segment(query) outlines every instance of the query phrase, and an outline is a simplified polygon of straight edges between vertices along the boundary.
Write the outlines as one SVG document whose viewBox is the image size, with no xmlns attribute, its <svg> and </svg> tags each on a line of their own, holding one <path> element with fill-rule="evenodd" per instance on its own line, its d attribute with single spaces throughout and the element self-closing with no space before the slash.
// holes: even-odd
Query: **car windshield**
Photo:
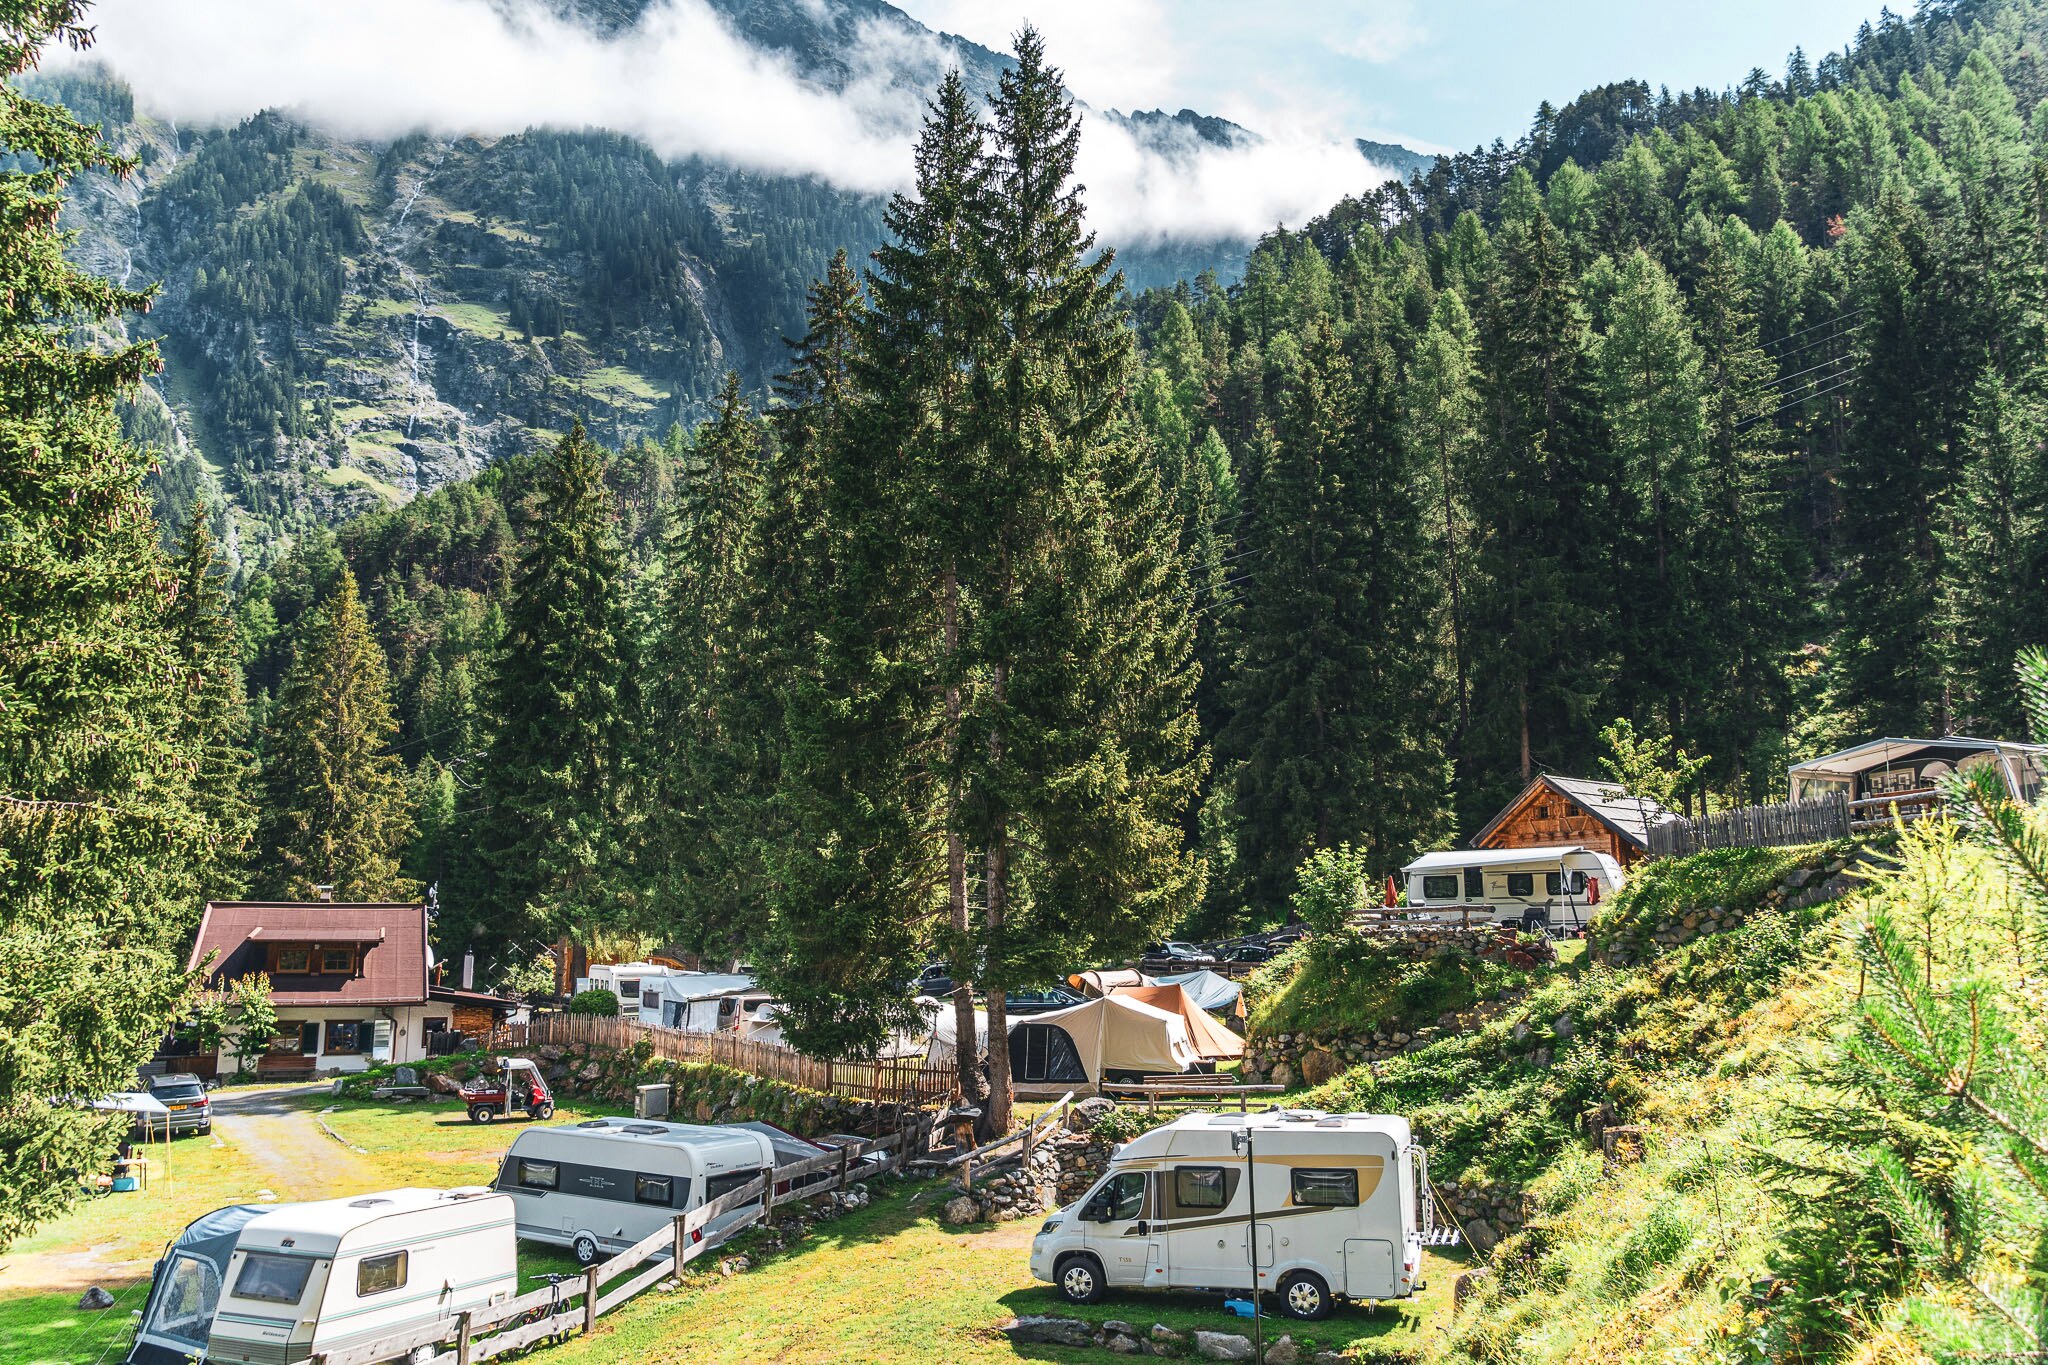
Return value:
<svg viewBox="0 0 2048 1365">
<path fill-rule="evenodd" d="M 187 1100 L 204 1098 L 204 1089 L 196 1084 L 186 1083 L 174 1084 L 156 1086 L 152 1092 L 157 1098 L 164 1099 Z"/>
<path fill-rule="evenodd" d="M 143 1330 L 145 1334 L 168 1338 L 182 1345 L 203 1349 L 209 1341 L 210 1327 L 219 1298 L 219 1277 L 215 1266 L 204 1258 L 181 1252 L 172 1258 L 151 1316 Z"/>
</svg>

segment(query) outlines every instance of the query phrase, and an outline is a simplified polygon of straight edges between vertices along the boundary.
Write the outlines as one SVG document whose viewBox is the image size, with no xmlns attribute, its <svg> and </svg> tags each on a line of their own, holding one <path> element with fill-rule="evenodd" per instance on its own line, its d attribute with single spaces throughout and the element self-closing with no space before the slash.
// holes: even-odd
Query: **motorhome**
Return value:
<svg viewBox="0 0 2048 1365">
<path fill-rule="evenodd" d="M 1118 1148 L 1106 1173 L 1082 1198 L 1051 1216 L 1033 1239 L 1030 1272 L 1075 1303 L 1093 1303 L 1109 1290 L 1151 1288 L 1245 1292 L 1254 1287 L 1251 1247 L 1257 1246 L 1256 1288 L 1272 1294 L 1287 1315 L 1309 1321 L 1326 1317 L 1337 1301 L 1404 1299 L 1425 1287 L 1421 1248 L 1438 1239 L 1428 1211 L 1426 1158 L 1401 1117 L 1273 1109 L 1259 1114 L 1191 1114 L 1154 1129 Z"/>
<path fill-rule="evenodd" d="M 751 974 L 683 972 L 645 981 L 638 1016 L 641 1023 L 694 1033 L 745 1032 L 744 1020 L 774 1002 L 774 993 L 757 986 Z"/>
<path fill-rule="evenodd" d="M 744 1128 L 616 1118 L 524 1130 L 508 1150 L 494 1187 L 512 1198 L 517 1210 L 517 1233 L 523 1239 L 570 1249 L 581 1265 L 628 1248 L 684 1212 L 716 1199 L 776 1167 L 776 1149 L 768 1134 Z M 700 1230 L 704 1239 L 713 1240 L 745 1216 L 736 1209 Z"/>
<path fill-rule="evenodd" d="M 1608 854 L 1580 846 L 1444 851 L 1424 855 L 1404 867 L 1408 909 L 1462 922 L 1518 924 L 1525 929 L 1573 930 L 1582 927 L 1601 898 L 1621 889 L 1626 877 L 1618 861 Z"/>
<path fill-rule="evenodd" d="M 365 1345 L 516 1296 L 517 1272 L 513 1201 L 480 1186 L 449 1190 L 407 1189 L 279 1207 L 254 1217 L 241 1227 L 225 1274 L 205 1354 L 208 1365 L 275 1365 Z"/>
</svg>

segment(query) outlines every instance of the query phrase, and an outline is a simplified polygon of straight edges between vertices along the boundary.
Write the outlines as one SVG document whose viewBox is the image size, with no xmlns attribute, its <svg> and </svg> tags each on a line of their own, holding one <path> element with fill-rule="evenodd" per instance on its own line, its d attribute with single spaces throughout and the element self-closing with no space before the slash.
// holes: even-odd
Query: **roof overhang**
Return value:
<svg viewBox="0 0 2048 1365">
<path fill-rule="evenodd" d="M 1848 777 L 1892 765 L 1935 759 L 1956 761 L 1981 753 L 1995 753 L 2012 756 L 2048 754 L 2048 745 L 1951 735 L 1939 738 L 1889 737 L 1873 740 L 1792 766 L 1787 773 L 1793 777 Z"/>
<path fill-rule="evenodd" d="M 322 928 L 274 928 L 260 925 L 247 933 L 246 940 L 254 942 L 304 944 L 344 943 L 363 944 L 384 942 L 387 936 L 383 928 L 348 929 Z"/>
</svg>

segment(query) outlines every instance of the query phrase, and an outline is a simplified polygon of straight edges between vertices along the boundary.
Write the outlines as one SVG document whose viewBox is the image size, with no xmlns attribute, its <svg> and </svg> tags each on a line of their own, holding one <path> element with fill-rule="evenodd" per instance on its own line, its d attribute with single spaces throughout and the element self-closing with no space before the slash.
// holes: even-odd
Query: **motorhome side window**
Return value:
<svg viewBox="0 0 2048 1365">
<path fill-rule="evenodd" d="M 1220 1167 L 1180 1167 L 1175 1170 L 1175 1203 L 1183 1209 L 1219 1209 L 1227 1206 L 1230 1192 L 1226 1169 Z"/>
<path fill-rule="evenodd" d="M 236 1279 L 233 1292 L 236 1297 L 283 1304 L 296 1304 L 303 1293 L 314 1262 L 310 1258 L 248 1253 Z"/>
<path fill-rule="evenodd" d="M 1525 899 L 1533 897 L 1533 873 L 1514 873 L 1507 873 L 1507 895 L 1512 898 Z"/>
<path fill-rule="evenodd" d="M 518 1182 L 522 1187 L 535 1189 L 554 1190 L 559 1189 L 559 1164 L 551 1162 L 543 1162 L 521 1159 L 518 1166 Z"/>
<path fill-rule="evenodd" d="M 407 1282 L 408 1252 L 401 1250 L 391 1253 L 363 1258 L 357 1265 L 357 1297 L 366 1297 L 400 1288 Z"/>
<path fill-rule="evenodd" d="M 1353 1169 L 1296 1168 L 1291 1173 L 1293 1204 L 1300 1206 L 1355 1207 L 1359 1203 L 1357 1170 Z"/>
<path fill-rule="evenodd" d="M 1446 900 L 1455 898 L 1458 894 L 1459 879 L 1456 875 L 1426 875 L 1424 879 L 1424 897 L 1428 900 Z"/>
<path fill-rule="evenodd" d="M 672 1181 L 671 1177 L 635 1174 L 635 1202 L 668 1206 L 672 1204 Z"/>
</svg>

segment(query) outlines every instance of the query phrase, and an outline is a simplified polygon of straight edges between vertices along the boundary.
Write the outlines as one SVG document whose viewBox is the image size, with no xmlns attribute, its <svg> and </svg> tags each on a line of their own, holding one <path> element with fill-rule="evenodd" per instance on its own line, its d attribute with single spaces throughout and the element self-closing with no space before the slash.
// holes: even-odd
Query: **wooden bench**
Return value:
<svg viewBox="0 0 2048 1365">
<path fill-rule="evenodd" d="M 258 1059 L 256 1074 L 261 1081 L 300 1081 L 317 1079 L 317 1071 L 314 1059 L 298 1055 L 266 1055 Z"/>
</svg>

